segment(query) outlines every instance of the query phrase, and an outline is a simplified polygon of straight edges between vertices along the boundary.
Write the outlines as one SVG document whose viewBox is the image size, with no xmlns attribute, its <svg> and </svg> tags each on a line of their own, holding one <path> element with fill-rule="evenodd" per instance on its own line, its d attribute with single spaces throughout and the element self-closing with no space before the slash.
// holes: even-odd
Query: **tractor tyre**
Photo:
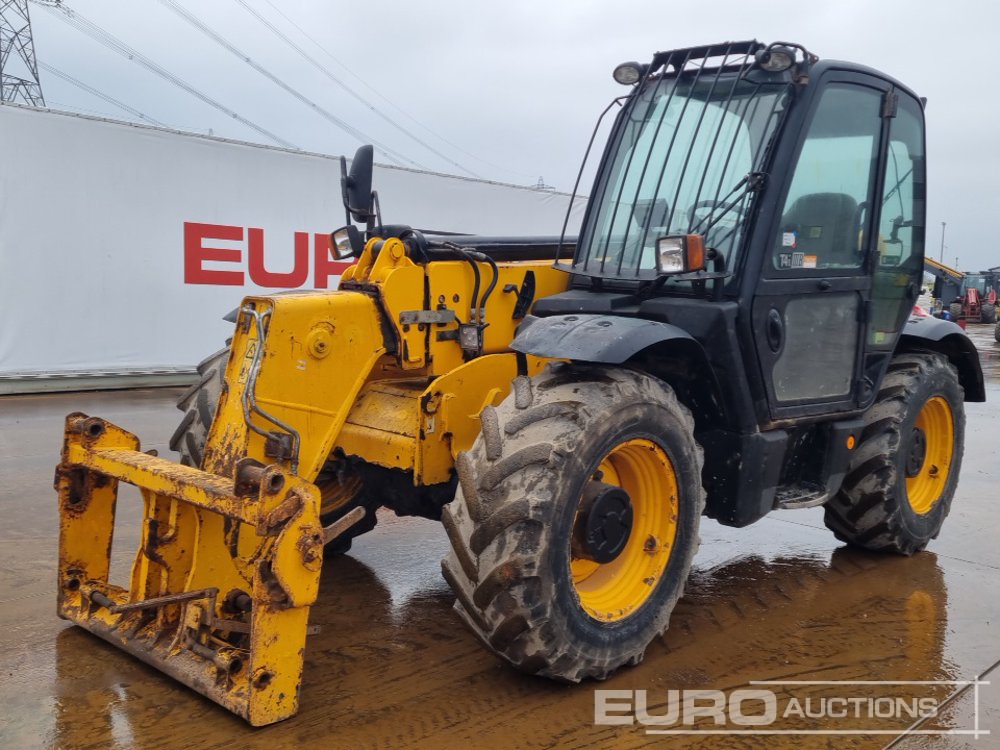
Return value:
<svg viewBox="0 0 1000 750">
<path fill-rule="evenodd" d="M 169 441 L 169 447 L 180 454 L 180 463 L 197 468 L 201 466 L 205 445 L 223 387 L 225 371 L 230 349 L 226 347 L 203 360 L 196 368 L 200 379 L 181 395 L 176 404 L 178 409 L 184 412 L 184 416 Z"/>
<path fill-rule="evenodd" d="M 963 317 L 963 305 L 958 302 L 953 302 L 949 304 L 949 312 L 953 320 L 956 322 Z"/>
<path fill-rule="evenodd" d="M 176 407 L 185 414 L 169 441 L 169 447 L 180 454 L 180 463 L 197 468 L 201 466 L 208 435 L 223 388 L 230 349 L 227 347 L 209 356 L 197 366 L 199 380 L 180 396 Z M 327 544 L 325 554 L 343 554 L 350 550 L 353 538 L 374 528 L 377 521 L 375 513 L 378 504 L 367 497 L 356 474 L 343 467 L 327 466 L 315 480 L 323 497 L 320 519 L 324 525 L 328 525 L 359 505 L 366 506 L 366 516 L 341 536 Z"/>
<path fill-rule="evenodd" d="M 994 332 L 995 341 L 1000 342 L 1000 322 L 998 322 L 995 327 Z"/>
<path fill-rule="evenodd" d="M 981 323 L 992 324 L 997 322 L 997 311 L 995 306 L 987 302 L 981 306 Z"/>
<path fill-rule="evenodd" d="M 943 356 L 935 354 L 909 354 L 893 357 L 876 402 L 865 415 L 865 427 L 850 462 L 840 491 L 826 504 L 824 522 L 841 541 L 868 549 L 909 555 L 925 548 L 931 539 L 936 538 L 950 509 L 957 483 L 963 454 L 965 421 L 962 391 L 955 368 Z"/>
<path fill-rule="evenodd" d="M 667 384 L 637 371 L 559 363 L 534 378 L 517 377 L 510 395 L 497 407 L 487 406 L 481 414 L 482 429 L 472 448 L 457 457 L 459 489 L 453 502 L 445 506 L 442 518 L 452 548 L 441 569 L 457 598 L 454 609 L 488 648 L 522 671 L 574 683 L 586 678 L 604 679 L 620 666 L 639 663 L 651 641 L 666 630 L 670 615 L 682 593 L 699 542 L 698 529 L 706 498 L 700 481 L 704 454 L 694 438 L 694 419 Z"/>
</svg>

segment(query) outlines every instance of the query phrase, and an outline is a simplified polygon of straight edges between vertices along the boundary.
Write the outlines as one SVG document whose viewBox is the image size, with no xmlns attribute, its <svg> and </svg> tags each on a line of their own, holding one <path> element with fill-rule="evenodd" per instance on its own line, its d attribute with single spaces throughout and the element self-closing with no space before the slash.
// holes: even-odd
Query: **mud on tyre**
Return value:
<svg viewBox="0 0 1000 750">
<path fill-rule="evenodd" d="M 621 665 L 639 663 L 649 642 L 667 628 L 670 613 L 682 592 L 698 542 L 698 527 L 705 500 L 701 483 L 702 451 L 693 437 L 693 418 L 666 383 L 630 370 L 557 364 L 533 379 L 517 377 L 511 394 L 499 407 L 488 407 L 481 413 L 482 431 L 471 450 L 460 454 L 456 463 L 461 487 L 442 517 L 452 548 L 441 569 L 457 597 L 455 610 L 490 649 L 521 670 L 567 681 L 605 677 Z"/>
<path fill-rule="evenodd" d="M 852 457 L 840 492 L 825 506 L 824 522 L 840 540 L 866 549 L 891 551 L 908 555 L 925 548 L 931 539 L 936 538 L 948 513 L 957 484 L 963 451 L 965 422 L 962 391 L 955 368 L 942 355 L 926 353 L 894 356 L 875 404 L 865 413 L 865 425 L 859 444 Z"/>
</svg>

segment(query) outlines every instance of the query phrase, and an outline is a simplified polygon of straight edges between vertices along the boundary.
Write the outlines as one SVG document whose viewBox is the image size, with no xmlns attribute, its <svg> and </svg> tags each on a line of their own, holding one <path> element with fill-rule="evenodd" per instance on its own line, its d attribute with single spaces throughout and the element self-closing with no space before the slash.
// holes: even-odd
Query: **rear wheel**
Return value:
<svg viewBox="0 0 1000 750">
<path fill-rule="evenodd" d="M 180 454 L 180 463 L 200 468 L 208 435 L 223 388 L 226 368 L 230 351 L 228 347 L 213 354 L 201 362 L 197 368 L 199 380 L 180 396 L 176 406 L 185 414 L 168 443 L 170 448 Z M 315 480 L 322 494 L 321 523 L 328 525 L 359 505 L 366 506 L 366 516 L 345 533 L 326 546 L 327 554 L 341 554 L 350 550 L 353 538 L 374 528 L 377 521 L 375 513 L 378 504 L 367 498 L 360 477 L 345 461 L 329 463 Z"/>
<path fill-rule="evenodd" d="M 497 408 L 487 407 L 482 414 L 482 431 L 472 449 L 457 458 L 460 490 L 441 516 L 453 548 L 443 563 L 443 573 L 457 596 L 456 610 L 476 634 L 495 652 L 523 671 L 574 682 L 588 677 L 602 679 L 621 665 L 639 663 L 650 641 L 663 632 L 683 589 L 698 542 L 697 531 L 705 500 L 701 484 L 702 452 L 693 437 L 693 420 L 669 387 L 651 377 L 628 370 L 559 365 L 533 379 L 517 378 L 512 394 Z"/>
<path fill-rule="evenodd" d="M 963 451 L 965 423 L 962 392 L 956 371 L 943 356 L 934 354 L 909 354 L 894 358 L 885 377 L 878 399 L 865 416 L 865 429 L 851 460 L 841 490 L 825 507 L 825 523 L 840 540 L 868 549 L 892 551 L 908 555 L 925 548 L 931 539 L 936 538 L 949 511 L 957 483 Z"/>
</svg>

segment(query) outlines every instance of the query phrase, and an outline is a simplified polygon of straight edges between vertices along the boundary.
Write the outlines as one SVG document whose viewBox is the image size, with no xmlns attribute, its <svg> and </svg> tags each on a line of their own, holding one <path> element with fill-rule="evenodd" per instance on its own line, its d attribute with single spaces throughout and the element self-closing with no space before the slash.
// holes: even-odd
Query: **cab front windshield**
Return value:
<svg viewBox="0 0 1000 750">
<path fill-rule="evenodd" d="M 981 275 L 967 275 L 965 279 L 965 289 L 974 288 L 982 295 L 986 295 L 986 278 Z"/>
<path fill-rule="evenodd" d="M 613 138 L 611 157 L 607 159 L 595 186 L 594 199 L 583 228 L 573 270 L 577 273 L 614 279 L 648 279 L 656 277 L 655 248 L 658 237 L 694 233 L 705 234 L 706 245 L 722 253 L 730 269 L 734 268 L 742 241 L 745 215 L 750 204 L 750 175 L 758 171 L 786 103 L 788 83 L 760 81 L 737 70 L 720 70 L 661 77 L 648 82 L 643 90 L 629 99 Z"/>
</svg>

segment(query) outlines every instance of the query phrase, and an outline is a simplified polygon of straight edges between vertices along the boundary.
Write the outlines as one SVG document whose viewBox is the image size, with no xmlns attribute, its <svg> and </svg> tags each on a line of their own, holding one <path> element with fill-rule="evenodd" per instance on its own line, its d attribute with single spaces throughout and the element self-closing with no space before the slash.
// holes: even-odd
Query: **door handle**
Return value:
<svg viewBox="0 0 1000 750">
<path fill-rule="evenodd" d="M 773 353 L 778 353 L 782 347 L 784 335 L 784 325 L 781 313 L 775 308 L 771 308 L 768 314 L 765 328 L 765 332 L 768 345 Z"/>
</svg>

